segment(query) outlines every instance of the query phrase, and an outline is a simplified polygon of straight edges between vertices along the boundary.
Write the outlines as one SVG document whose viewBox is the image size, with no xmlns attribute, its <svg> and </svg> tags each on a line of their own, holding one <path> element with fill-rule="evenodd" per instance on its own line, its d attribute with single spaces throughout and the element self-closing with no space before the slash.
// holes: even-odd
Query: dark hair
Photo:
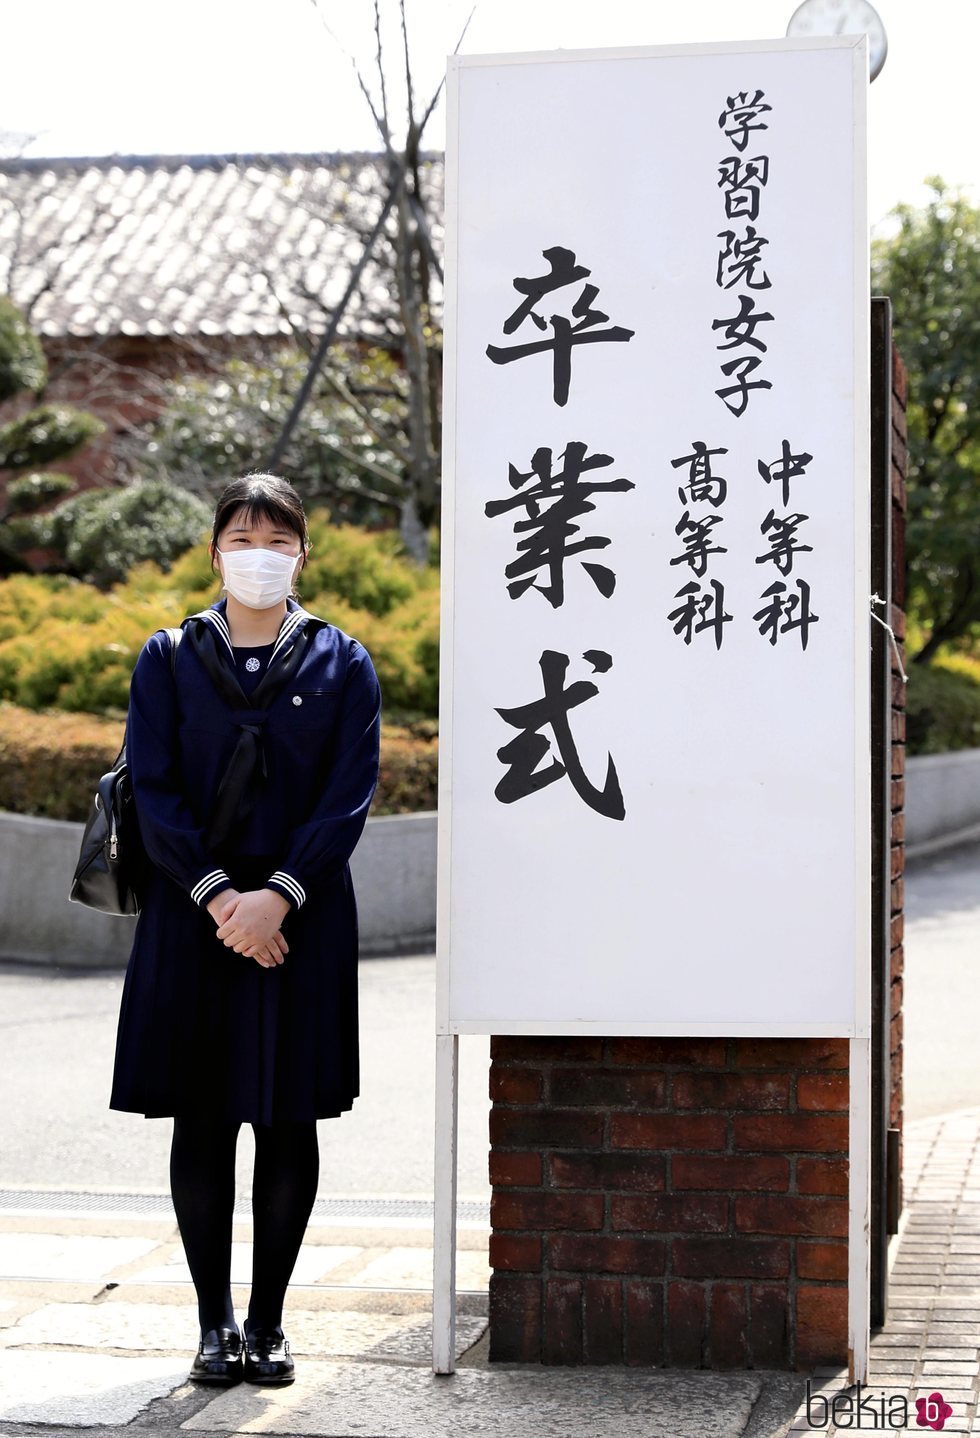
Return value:
<svg viewBox="0 0 980 1438">
<path fill-rule="evenodd" d="M 224 488 L 216 504 L 211 536 L 212 568 L 219 534 L 234 515 L 243 510 L 246 523 L 252 524 L 258 519 L 264 519 L 290 530 L 300 538 L 305 551 L 309 544 L 307 521 L 299 495 L 289 481 L 267 473 L 254 473 L 232 481 Z"/>
</svg>

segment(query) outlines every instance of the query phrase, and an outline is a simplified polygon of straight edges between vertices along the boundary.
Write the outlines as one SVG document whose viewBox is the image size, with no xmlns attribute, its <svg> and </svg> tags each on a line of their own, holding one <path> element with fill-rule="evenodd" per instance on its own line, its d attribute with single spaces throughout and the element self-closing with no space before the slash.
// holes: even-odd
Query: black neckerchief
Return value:
<svg viewBox="0 0 980 1438">
<path fill-rule="evenodd" d="M 198 657 L 222 699 L 232 709 L 239 736 L 221 779 L 212 814 L 204 832 L 207 849 L 215 852 L 252 812 L 268 773 L 263 741 L 264 713 L 300 667 L 310 642 L 324 622 L 306 612 L 292 600 L 280 630 L 280 636 L 266 670 L 252 695 L 246 697 L 238 679 L 224 610 L 225 600 L 217 605 L 185 620 L 182 627 L 188 643 Z"/>
</svg>

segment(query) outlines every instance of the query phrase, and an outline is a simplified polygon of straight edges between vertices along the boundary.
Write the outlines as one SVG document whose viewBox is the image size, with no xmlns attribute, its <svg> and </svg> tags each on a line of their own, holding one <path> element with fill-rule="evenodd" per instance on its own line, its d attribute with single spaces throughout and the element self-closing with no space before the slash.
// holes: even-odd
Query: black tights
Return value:
<svg viewBox="0 0 980 1438">
<path fill-rule="evenodd" d="M 185 1252 L 197 1294 L 202 1335 L 219 1326 L 235 1325 L 230 1278 L 238 1122 L 179 1117 L 175 1120 L 170 1165 L 172 1197 Z M 248 1311 L 248 1327 L 280 1325 L 285 1292 L 304 1236 L 318 1188 L 319 1158 L 316 1122 L 252 1125 L 255 1136 L 255 1157 L 252 1189 L 253 1245 L 252 1287 Z"/>
</svg>

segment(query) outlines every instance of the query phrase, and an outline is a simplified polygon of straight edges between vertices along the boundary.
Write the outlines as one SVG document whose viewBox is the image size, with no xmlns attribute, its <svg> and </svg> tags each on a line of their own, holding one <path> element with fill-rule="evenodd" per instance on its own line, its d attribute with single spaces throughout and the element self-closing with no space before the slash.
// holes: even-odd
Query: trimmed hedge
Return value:
<svg viewBox="0 0 980 1438">
<path fill-rule="evenodd" d="M 0 810 L 48 818 L 81 821 L 87 817 L 95 785 L 114 760 L 122 742 L 124 720 L 85 714 L 35 711 L 0 702 Z M 406 727 L 383 725 L 380 781 L 371 812 L 378 815 L 428 811 L 436 808 L 438 743 L 428 724 Z"/>
</svg>

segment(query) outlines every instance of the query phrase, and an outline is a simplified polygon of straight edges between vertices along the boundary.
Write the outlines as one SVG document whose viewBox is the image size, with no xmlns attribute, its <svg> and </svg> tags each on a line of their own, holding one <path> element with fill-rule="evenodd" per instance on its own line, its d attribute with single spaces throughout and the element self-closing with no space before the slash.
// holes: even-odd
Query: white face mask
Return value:
<svg viewBox="0 0 980 1438">
<path fill-rule="evenodd" d="M 300 562 L 301 556 L 284 554 L 265 548 L 252 548 L 235 551 L 217 551 L 222 560 L 224 586 L 228 593 L 245 606 L 256 609 L 269 608 L 283 601 L 290 594 L 296 565 Z"/>
</svg>

